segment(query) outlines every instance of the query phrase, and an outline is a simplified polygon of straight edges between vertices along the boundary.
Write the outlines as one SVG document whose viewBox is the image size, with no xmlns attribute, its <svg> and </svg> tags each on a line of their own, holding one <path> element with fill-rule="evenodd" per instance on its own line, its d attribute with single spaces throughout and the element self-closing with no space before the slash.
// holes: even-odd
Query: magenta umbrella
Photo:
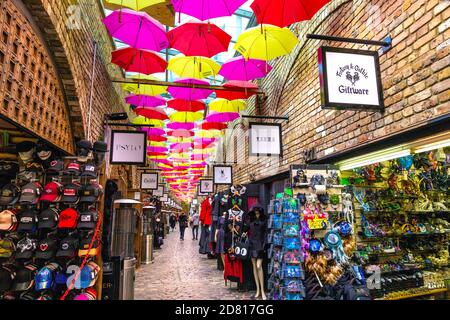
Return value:
<svg viewBox="0 0 450 320">
<path fill-rule="evenodd" d="M 193 17 L 197 18 L 202 21 L 220 17 L 224 17 L 233 15 L 237 9 L 248 0 L 172 0 L 175 12 L 184 13 Z"/>
<path fill-rule="evenodd" d="M 195 88 L 195 84 L 205 85 L 209 85 L 208 82 L 196 79 L 187 78 L 185 79 L 179 79 L 174 82 L 192 85 L 192 88 L 176 87 L 168 87 L 168 91 L 174 98 L 186 100 L 190 101 L 206 99 L 215 91 L 208 89 L 203 89 Z"/>
<path fill-rule="evenodd" d="M 141 131 L 147 132 L 148 135 L 153 136 L 164 135 L 166 134 L 165 130 L 158 128 L 141 128 Z"/>
<path fill-rule="evenodd" d="M 177 153 L 181 153 L 189 151 L 193 146 L 193 144 L 191 143 L 177 143 L 170 145 L 170 148 L 172 152 L 175 151 L 177 151 Z"/>
<path fill-rule="evenodd" d="M 206 154 L 195 154 L 191 155 L 191 160 L 198 161 L 202 160 L 206 160 L 212 155 Z"/>
<path fill-rule="evenodd" d="M 128 9 L 123 9 L 112 12 L 110 15 L 103 19 L 103 21 L 111 36 L 127 44 L 136 49 L 143 49 L 156 51 L 158 52 L 169 47 L 169 42 L 166 33 L 165 28 L 161 23 L 144 12 L 138 12 Z"/>
<path fill-rule="evenodd" d="M 206 121 L 213 122 L 218 122 L 222 123 L 234 121 L 240 117 L 240 114 L 238 113 L 226 112 L 225 113 L 213 112 L 206 117 Z"/>
<path fill-rule="evenodd" d="M 215 138 L 195 138 L 194 141 L 195 144 L 201 144 L 210 145 L 217 141 L 217 139 Z"/>
<path fill-rule="evenodd" d="M 186 123 L 172 122 L 167 125 L 167 128 L 173 130 L 192 130 L 195 128 L 195 124 L 193 123 Z"/>
<path fill-rule="evenodd" d="M 152 108 L 160 106 L 164 106 L 166 104 L 166 100 L 160 96 L 137 95 L 130 95 L 125 98 L 127 104 L 136 105 L 134 106 L 141 107 L 148 107 Z"/>
<path fill-rule="evenodd" d="M 164 153 L 168 152 L 168 149 L 165 147 L 160 147 L 151 146 L 147 147 L 147 153 Z"/>
<path fill-rule="evenodd" d="M 262 60 L 256 59 L 251 59 L 247 60 L 242 56 L 240 57 L 232 58 L 223 64 L 219 74 L 223 76 L 225 79 L 230 80 L 251 81 L 257 79 L 265 77 L 273 68 L 266 62 Z"/>
</svg>

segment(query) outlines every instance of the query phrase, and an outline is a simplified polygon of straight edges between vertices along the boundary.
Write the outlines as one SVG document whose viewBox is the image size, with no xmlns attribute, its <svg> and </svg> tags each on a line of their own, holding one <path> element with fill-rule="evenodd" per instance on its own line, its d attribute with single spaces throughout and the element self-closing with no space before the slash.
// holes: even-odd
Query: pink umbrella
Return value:
<svg viewBox="0 0 450 320">
<path fill-rule="evenodd" d="M 169 47 L 169 43 L 164 26 L 158 21 L 151 17 L 146 12 L 138 12 L 128 9 L 123 9 L 112 12 L 110 15 L 103 19 L 103 21 L 111 36 L 127 44 L 136 49 L 144 49 L 156 51 L 158 52 Z"/>
<path fill-rule="evenodd" d="M 210 145 L 217 141 L 217 139 L 215 138 L 195 138 L 194 141 L 195 144 L 201 144 Z"/>
<path fill-rule="evenodd" d="M 150 146 L 148 147 L 147 148 L 147 152 L 150 153 L 163 153 L 168 152 L 168 149 L 165 147 L 160 147 Z"/>
<path fill-rule="evenodd" d="M 172 0 L 175 12 L 184 13 L 193 17 L 197 18 L 202 21 L 220 17 L 224 17 L 233 15 L 236 10 L 248 0 Z"/>
<path fill-rule="evenodd" d="M 224 113 L 212 112 L 214 113 L 210 113 L 206 118 L 207 121 L 214 122 L 219 122 L 223 123 L 227 122 L 231 122 L 239 118 L 240 116 L 240 114 L 239 113 L 235 113 L 229 112 Z"/>
<path fill-rule="evenodd" d="M 155 136 L 160 135 L 164 135 L 166 134 L 165 130 L 164 130 L 160 128 L 141 128 L 141 131 L 147 132 L 148 135 Z"/>
<path fill-rule="evenodd" d="M 167 128 L 173 130 L 192 130 L 195 128 L 195 124 L 193 123 L 186 123 L 172 122 L 167 125 Z"/>
<path fill-rule="evenodd" d="M 154 107 L 163 106 L 166 104 L 166 100 L 160 96 L 135 95 L 130 95 L 125 98 L 127 104 L 136 105 L 134 106 L 141 107 Z"/>
<path fill-rule="evenodd" d="M 191 160 L 198 161 L 202 160 L 206 160 L 212 155 L 206 154 L 195 154 L 191 155 Z"/>
<path fill-rule="evenodd" d="M 257 79 L 265 77 L 273 68 L 266 62 L 262 60 L 256 59 L 251 59 L 247 60 L 242 56 L 240 57 L 232 58 L 223 64 L 219 74 L 223 76 L 225 79 L 230 80 L 251 81 Z"/>
<path fill-rule="evenodd" d="M 247 99 L 256 94 L 256 90 L 259 89 L 257 85 L 251 82 L 245 81 L 232 80 L 225 83 L 222 87 L 233 88 L 237 88 L 244 89 L 244 91 L 231 91 L 223 90 L 216 93 L 217 98 L 221 98 L 229 100 Z"/>
<path fill-rule="evenodd" d="M 214 91 L 209 89 L 203 89 L 195 88 L 195 84 L 205 85 L 209 85 L 208 82 L 196 79 L 187 78 L 185 79 L 179 79 L 174 82 L 192 85 L 192 88 L 176 87 L 169 87 L 168 92 L 175 98 L 191 101 L 196 100 L 200 100 L 208 98 Z"/>
<path fill-rule="evenodd" d="M 167 134 L 170 136 L 180 138 L 184 138 L 193 137 L 195 133 L 189 130 L 185 130 L 181 129 L 182 130 L 177 130 L 169 131 Z"/>
<path fill-rule="evenodd" d="M 191 143 L 177 143 L 170 145 L 170 147 L 171 151 L 177 151 L 178 153 L 182 152 L 186 152 L 193 147 L 193 144 Z"/>
</svg>

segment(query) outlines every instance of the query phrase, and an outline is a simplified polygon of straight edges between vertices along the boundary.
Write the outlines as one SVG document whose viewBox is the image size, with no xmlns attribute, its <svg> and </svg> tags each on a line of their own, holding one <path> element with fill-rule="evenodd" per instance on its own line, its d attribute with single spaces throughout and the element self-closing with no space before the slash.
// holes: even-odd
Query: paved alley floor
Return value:
<svg viewBox="0 0 450 320">
<path fill-rule="evenodd" d="M 209 260 L 206 255 L 202 255 L 198 253 L 199 248 L 198 241 L 192 241 L 191 229 L 186 230 L 185 241 L 179 241 L 179 233 L 178 229 L 169 234 L 164 241 L 163 248 L 155 251 L 153 263 L 142 267 L 137 272 L 135 286 L 135 300 L 249 300 L 252 292 L 243 293 L 237 292 L 236 283 L 229 284 L 226 288 L 222 271 L 217 270 L 217 262 L 215 259 Z"/>
</svg>

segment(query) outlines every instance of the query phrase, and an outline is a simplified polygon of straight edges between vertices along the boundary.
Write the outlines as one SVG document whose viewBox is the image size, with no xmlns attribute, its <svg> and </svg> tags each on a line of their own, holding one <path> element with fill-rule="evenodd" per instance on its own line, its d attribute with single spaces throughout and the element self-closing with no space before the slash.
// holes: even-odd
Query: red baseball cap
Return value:
<svg viewBox="0 0 450 320">
<path fill-rule="evenodd" d="M 49 182 L 44 188 L 43 193 L 41 197 L 41 201 L 48 202 L 59 202 L 61 199 L 61 194 L 63 189 L 63 185 L 57 182 Z"/>
<path fill-rule="evenodd" d="M 78 219 L 78 212 L 71 208 L 69 208 L 61 212 L 59 219 L 58 228 L 61 229 L 75 229 L 77 225 Z"/>
</svg>

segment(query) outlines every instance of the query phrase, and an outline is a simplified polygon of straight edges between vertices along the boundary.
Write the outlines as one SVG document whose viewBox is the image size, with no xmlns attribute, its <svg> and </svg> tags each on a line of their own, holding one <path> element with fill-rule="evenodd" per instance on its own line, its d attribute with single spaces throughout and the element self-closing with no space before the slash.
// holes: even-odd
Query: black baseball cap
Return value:
<svg viewBox="0 0 450 320">
<path fill-rule="evenodd" d="M 81 140 L 77 142 L 77 147 L 80 148 L 86 149 L 88 150 L 92 150 L 93 146 L 91 142 L 87 140 Z"/>
<path fill-rule="evenodd" d="M 80 175 L 81 171 L 81 167 L 80 163 L 76 161 L 72 161 L 67 164 L 66 169 L 64 172 L 64 174 L 71 175 Z"/>
<path fill-rule="evenodd" d="M 103 194 L 103 187 L 99 184 L 95 182 L 88 185 L 83 186 L 81 190 L 81 195 L 80 202 L 83 203 L 96 203 Z"/>
<path fill-rule="evenodd" d="M 95 165 L 90 163 L 83 165 L 82 170 L 81 176 L 84 177 L 91 177 L 96 178 L 97 176 L 97 169 Z"/>
<path fill-rule="evenodd" d="M 102 141 L 98 141 L 94 143 L 93 147 L 93 151 L 99 153 L 106 153 L 108 148 L 108 144 Z"/>
<path fill-rule="evenodd" d="M 98 248 L 100 244 L 98 239 L 94 240 L 94 236 L 93 232 L 92 232 L 82 239 L 80 242 L 78 254 L 79 257 L 92 256 L 96 256 L 98 253 Z M 93 244 L 91 250 L 89 250 L 90 245 L 91 243 Z"/>
<path fill-rule="evenodd" d="M 5 292 L 10 290 L 14 281 L 16 274 L 15 270 L 6 266 L 1 266 L 0 264 L 0 292 Z"/>
<path fill-rule="evenodd" d="M 80 185 L 76 183 L 71 183 L 64 186 L 63 195 L 61 201 L 61 202 L 70 203 L 78 203 L 81 186 L 82 185 Z"/>
<path fill-rule="evenodd" d="M 29 211 L 24 211 L 19 214 L 17 231 L 20 232 L 34 233 L 36 231 L 38 220 L 38 212 L 35 210 L 27 210 Z"/>
<path fill-rule="evenodd" d="M 11 183 L 6 185 L 1 189 L 0 196 L 0 205 L 6 206 L 8 205 L 12 205 L 16 204 L 19 199 L 20 195 L 20 188 L 16 185 Z"/>
<path fill-rule="evenodd" d="M 28 260 L 32 259 L 37 248 L 38 242 L 38 240 L 27 237 L 26 237 L 20 240 L 19 241 L 16 247 L 15 258 L 17 260 Z"/>
<path fill-rule="evenodd" d="M 57 249 L 57 241 L 53 239 L 49 238 L 47 238 L 42 240 L 38 243 L 37 250 L 35 254 L 36 259 L 50 260 L 55 257 L 55 256 Z"/>
<path fill-rule="evenodd" d="M 0 161 L 0 176 L 4 177 L 3 176 L 13 179 L 16 175 L 19 170 L 19 165 L 17 162 L 5 161 Z"/>
<path fill-rule="evenodd" d="M 63 160 L 58 159 L 60 160 L 55 160 L 51 161 L 48 168 L 47 169 L 47 174 L 52 175 L 56 175 L 63 171 L 64 169 L 64 164 Z"/>
<path fill-rule="evenodd" d="M 24 141 L 17 144 L 16 147 L 17 152 L 21 153 L 25 152 L 29 152 L 30 151 L 37 146 L 36 145 L 34 142 L 30 141 Z"/>
<path fill-rule="evenodd" d="M 21 194 L 21 195 L 19 200 L 20 204 L 27 204 L 32 205 L 37 204 L 42 193 L 43 188 L 42 187 L 38 182 L 34 182 L 26 184 L 22 189 Z"/>
<path fill-rule="evenodd" d="M 58 224 L 59 218 L 59 211 L 55 208 L 49 208 L 41 212 L 39 216 L 38 229 L 48 229 L 52 230 L 56 229 Z"/>
<path fill-rule="evenodd" d="M 69 236 L 69 237 L 64 238 L 60 243 L 56 256 L 58 258 L 75 258 L 77 254 L 79 244 L 79 240 L 73 237 Z"/>
<path fill-rule="evenodd" d="M 32 264 L 25 266 L 18 269 L 16 273 L 16 276 L 13 282 L 11 290 L 17 292 L 21 292 L 29 290 L 33 287 L 34 283 L 34 278 L 36 274 L 37 270 L 37 266 L 36 266 Z"/>
<path fill-rule="evenodd" d="M 98 218 L 98 212 L 94 210 L 90 210 L 81 213 L 78 220 L 77 229 L 82 230 L 94 230 L 97 224 Z"/>
</svg>

